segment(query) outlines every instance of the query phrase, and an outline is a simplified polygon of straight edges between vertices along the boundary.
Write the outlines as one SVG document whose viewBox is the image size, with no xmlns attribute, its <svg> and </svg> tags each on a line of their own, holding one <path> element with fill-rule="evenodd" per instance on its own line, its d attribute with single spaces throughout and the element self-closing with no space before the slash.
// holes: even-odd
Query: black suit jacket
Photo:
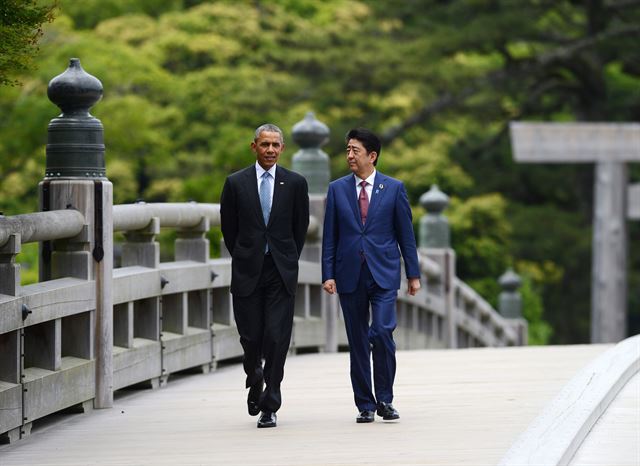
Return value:
<svg viewBox="0 0 640 466">
<path fill-rule="evenodd" d="M 298 262 L 304 243 L 309 221 L 309 208 L 308 187 L 305 178 L 294 172 L 276 165 L 276 172 L 272 205 L 268 225 L 264 224 L 259 198 L 255 164 L 227 177 L 222 191 L 220 212 L 221 218 L 221 227 L 225 244 L 232 257 L 232 268 L 231 291 L 236 296 L 247 296 L 255 290 L 263 266 L 265 246 L 268 243 L 274 262 L 283 280 L 286 289 L 291 295 L 295 294 L 298 275 Z"/>
</svg>

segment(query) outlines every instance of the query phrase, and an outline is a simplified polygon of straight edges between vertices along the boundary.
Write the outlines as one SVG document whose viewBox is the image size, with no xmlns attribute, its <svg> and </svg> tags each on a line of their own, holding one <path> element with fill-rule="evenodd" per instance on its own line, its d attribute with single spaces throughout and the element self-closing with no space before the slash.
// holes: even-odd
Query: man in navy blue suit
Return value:
<svg viewBox="0 0 640 466">
<path fill-rule="evenodd" d="M 350 373 L 355 402 L 359 412 L 355 422 L 362 423 L 373 422 L 375 412 L 385 420 L 399 419 L 399 413 L 393 406 L 393 385 L 396 369 L 394 331 L 396 324 L 396 299 L 401 280 L 401 254 L 404 259 L 409 295 L 415 295 L 420 287 L 420 272 L 410 207 L 403 182 L 377 172 L 375 167 L 381 151 L 380 139 L 368 129 L 359 128 L 350 130 L 346 137 L 348 165 L 352 173 L 329 184 L 323 234 L 322 267 L 323 289 L 330 294 L 339 293 L 350 350 Z M 373 355 L 373 388 L 372 388 L 370 355 Z"/>
</svg>

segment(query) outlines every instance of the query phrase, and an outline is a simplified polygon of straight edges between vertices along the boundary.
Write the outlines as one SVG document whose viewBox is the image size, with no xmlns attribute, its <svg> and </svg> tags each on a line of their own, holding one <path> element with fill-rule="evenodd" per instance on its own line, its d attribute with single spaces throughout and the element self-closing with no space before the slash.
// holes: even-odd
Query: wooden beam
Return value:
<svg viewBox="0 0 640 466">
<path fill-rule="evenodd" d="M 512 122 L 510 126 L 511 139 L 515 161 L 520 162 L 547 163 L 583 163 L 606 162 L 640 162 L 640 123 L 546 123 Z"/>
<path fill-rule="evenodd" d="M 640 123 L 564 123 L 510 122 L 510 130 L 514 159 L 518 162 L 541 163 L 595 163 L 594 190 L 594 213 L 593 230 L 591 336 L 592 343 L 616 342 L 626 337 L 627 293 L 627 233 L 624 222 L 636 214 L 640 219 L 640 212 L 635 211 L 639 203 L 631 200 L 636 195 L 627 189 L 628 175 L 627 162 L 640 162 Z"/>
</svg>

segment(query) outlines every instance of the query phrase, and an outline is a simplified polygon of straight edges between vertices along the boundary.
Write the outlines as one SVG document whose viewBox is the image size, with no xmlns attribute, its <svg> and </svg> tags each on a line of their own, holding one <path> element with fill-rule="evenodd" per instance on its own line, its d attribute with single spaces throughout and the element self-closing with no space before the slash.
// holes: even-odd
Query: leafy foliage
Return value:
<svg viewBox="0 0 640 466">
<path fill-rule="evenodd" d="M 14 77 L 31 69 L 33 56 L 38 50 L 37 44 L 42 32 L 42 24 L 52 21 L 55 3 L 42 4 L 36 0 L 3 0 L 0 4 L 0 86 L 10 84 L 14 85 L 19 82 Z"/>
<path fill-rule="evenodd" d="M 310 110 L 331 128 L 332 136 L 324 150 L 330 155 L 333 177 L 347 173 L 343 136 L 353 126 L 367 126 L 383 135 L 384 144 L 378 168 L 404 181 L 413 204 L 435 183 L 453 199 L 448 210 L 459 275 L 495 304 L 499 290 L 496 279 L 511 264 L 524 276 L 523 295 L 532 343 L 588 341 L 593 168 L 586 166 L 516 165 L 512 159 L 507 123 L 515 119 L 554 121 L 588 120 L 637 121 L 640 117 L 640 69 L 636 44 L 640 30 L 640 7 L 637 2 L 610 1 L 468 0 L 216 0 L 60 0 L 56 20 L 44 30 L 37 71 L 21 76 L 23 87 L 0 87 L 0 209 L 11 215 L 36 210 L 37 184 L 43 173 L 46 124 L 58 112 L 46 98 L 47 81 L 63 71 L 69 57 L 80 57 L 84 68 L 104 83 L 104 98 L 92 111 L 104 123 L 108 174 L 115 186 L 116 202 L 187 200 L 217 202 L 225 176 L 253 161 L 249 147 L 254 127 L 271 120 L 285 129 L 287 148 L 281 163 L 288 164 L 295 149 L 287 131 Z M 631 332 L 640 331 L 640 313 L 636 295 L 631 295 Z M 640 280 L 640 255 L 632 249 L 630 286 Z M 631 167 L 631 180 L 640 180 L 640 170 Z M 631 235 L 638 237 L 638 225 L 630 223 Z"/>
</svg>

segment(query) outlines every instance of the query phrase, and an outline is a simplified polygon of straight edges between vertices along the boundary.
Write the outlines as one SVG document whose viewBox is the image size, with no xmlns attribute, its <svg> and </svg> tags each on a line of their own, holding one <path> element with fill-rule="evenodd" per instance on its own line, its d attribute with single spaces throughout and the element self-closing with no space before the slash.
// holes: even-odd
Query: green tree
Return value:
<svg viewBox="0 0 640 466">
<path fill-rule="evenodd" d="M 44 3 L 37 0 L 4 0 L 0 5 L 0 86 L 9 84 L 14 85 L 18 84 L 17 76 L 31 70 L 33 59 L 38 50 L 38 41 L 42 34 L 42 24 L 52 21 L 55 7 L 55 2 Z"/>
<path fill-rule="evenodd" d="M 456 0 L 444 2 L 439 0 L 171 0 L 60 0 L 60 15 L 45 30 L 36 71 L 22 76 L 22 88 L 0 87 L 0 209 L 10 214 L 36 210 L 37 184 L 43 173 L 46 124 L 58 111 L 46 98 L 47 82 L 63 70 L 70 57 L 80 57 L 86 70 L 104 82 L 104 98 L 92 111 L 105 125 L 107 172 L 116 186 L 116 202 L 182 200 L 217 202 L 225 176 L 253 161 L 248 146 L 255 126 L 270 120 L 284 128 L 287 147 L 281 162 L 287 166 L 295 149 L 288 131 L 310 109 L 331 128 L 332 138 L 324 150 L 330 154 L 333 177 L 347 174 L 343 136 L 352 126 L 367 126 L 383 135 L 384 145 L 379 168 L 405 182 L 413 206 L 434 182 L 451 197 L 450 218 L 459 275 L 495 304 L 499 291 L 496 280 L 511 263 L 526 280 L 525 314 L 541 323 L 535 342 L 550 338 L 543 321 L 553 324 L 552 343 L 587 341 L 588 329 L 592 169 L 588 167 L 520 166 L 512 161 L 507 125 L 512 119 L 637 121 L 640 116 L 640 70 L 635 44 L 640 26 L 638 2 L 608 1 Z M 639 281 L 640 255 L 632 250 L 630 285 Z M 632 168 L 632 178 L 640 180 L 638 169 Z"/>
</svg>

